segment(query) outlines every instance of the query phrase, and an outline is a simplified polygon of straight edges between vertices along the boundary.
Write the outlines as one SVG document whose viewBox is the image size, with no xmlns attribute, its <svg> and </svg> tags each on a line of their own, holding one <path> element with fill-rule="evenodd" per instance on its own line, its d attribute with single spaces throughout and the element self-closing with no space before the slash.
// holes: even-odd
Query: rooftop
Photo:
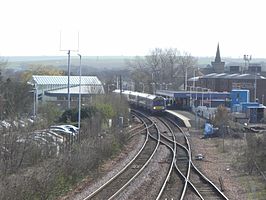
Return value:
<svg viewBox="0 0 266 200">
<path fill-rule="evenodd" d="M 67 85 L 68 83 L 68 76 L 51 76 L 37 75 L 33 75 L 32 78 L 31 82 L 32 84 L 43 85 Z M 101 81 L 95 76 L 81 76 L 81 85 L 101 85 Z M 79 76 L 70 76 L 70 85 L 79 85 Z"/>
<path fill-rule="evenodd" d="M 212 74 L 208 74 L 201 77 L 201 78 L 205 79 L 203 78 L 211 78 L 215 79 L 219 78 L 228 79 L 254 79 L 255 77 L 255 75 L 253 74 L 242 74 L 236 73 L 232 74 L 228 73 L 210 73 Z M 259 75 L 257 75 L 256 79 L 266 79 L 266 77 Z"/>
</svg>

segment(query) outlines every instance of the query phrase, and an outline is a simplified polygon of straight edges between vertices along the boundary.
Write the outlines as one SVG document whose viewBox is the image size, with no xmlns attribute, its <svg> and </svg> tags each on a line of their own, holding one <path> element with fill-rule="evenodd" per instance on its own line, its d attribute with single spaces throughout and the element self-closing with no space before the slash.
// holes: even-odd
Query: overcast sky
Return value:
<svg viewBox="0 0 266 200">
<path fill-rule="evenodd" d="M 242 58 L 244 54 L 250 54 L 254 57 L 266 57 L 266 2 L 261 0 L 157 0 L 2 0 L 0 16 L 1 21 L 0 38 L 0 56 L 8 56 L 63 55 L 67 53 L 60 50 L 60 30 L 61 32 L 61 49 L 77 49 L 77 35 L 79 31 L 79 48 L 82 55 L 92 56 L 115 55 L 145 55 L 155 48 L 176 48 L 182 52 L 185 51 L 190 53 L 194 56 L 215 56 L 217 43 L 220 43 L 221 56 Z"/>
</svg>

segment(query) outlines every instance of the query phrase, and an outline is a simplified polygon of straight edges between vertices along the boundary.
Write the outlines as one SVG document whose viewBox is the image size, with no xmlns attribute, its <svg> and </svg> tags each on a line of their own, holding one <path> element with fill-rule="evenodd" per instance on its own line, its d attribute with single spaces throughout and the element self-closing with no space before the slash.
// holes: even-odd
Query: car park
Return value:
<svg viewBox="0 0 266 200">
<path fill-rule="evenodd" d="M 78 128 L 72 125 L 54 125 L 49 127 L 51 128 L 49 129 L 59 129 L 66 132 L 66 133 L 70 133 L 69 132 L 73 135 L 76 135 L 78 132 Z"/>
<path fill-rule="evenodd" d="M 0 121 L 0 125 L 5 128 L 7 129 L 11 128 L 11 124 L 8 122 L 4 120 L 2 121 Z"/>
<path fill-rule="evenodd" d="M 60 125 L 62 126 L 73 132 L 78 133 L 79 132 L 79 128 L 73 125 Z"/>
<path fill-rule="evenodd" d="M 71 131 L 64 127 L 58 126 L 52 126 L 48 129 L 63 136 L 69 136 L 67 135 L 72 136 L 76 136 L 76 133 Z"/>
</svg>

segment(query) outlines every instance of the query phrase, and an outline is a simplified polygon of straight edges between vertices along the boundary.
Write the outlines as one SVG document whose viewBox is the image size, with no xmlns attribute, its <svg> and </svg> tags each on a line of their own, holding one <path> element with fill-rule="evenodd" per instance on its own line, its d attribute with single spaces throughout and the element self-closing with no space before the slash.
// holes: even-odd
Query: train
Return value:
<svg viewBox="0 0 266 200">
<path fill-rule="evenodd" d="M 146 93 L 136 92 L 135 91 L 123 90 L 122 93 L 127 99 L 128 101 L 132 106 L 140 108 L 148 111 L 153 114 L 161 114 L 165 112 L 166 106 L 166 99 L 163 97 Z M 113 92 L 117 93 L 120 93 L 120 90 L 116 90 Z"/>
</svg>

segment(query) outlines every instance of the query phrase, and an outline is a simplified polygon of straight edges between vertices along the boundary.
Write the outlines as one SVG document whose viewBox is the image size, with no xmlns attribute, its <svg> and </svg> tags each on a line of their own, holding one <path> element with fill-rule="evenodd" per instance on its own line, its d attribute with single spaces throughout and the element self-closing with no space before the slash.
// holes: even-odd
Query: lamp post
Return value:
<svg viewBox="0 0 266 200">
<path fill-rule="evenodd" d="M 257 98 L 257 66 L 254 67 L 256 67 L 255 74 L 254 88 L 254 102 L 256 102 Z"/>
<path fill-rule="evenodd" d="M 82 58 L 81 54 L 78 54 L 80 62 L 79 65 L 79 91 L 78 106 L 78 127 L 79 131 L 78 140 L 80 139 L 80 130 L 81 114 L 81 58 Z"/>
<path fill-rule="evenodd" d="M 35 83 L 28 82 L 26 83 L 32 86 L 33 86 L 32 90 L 28 92 L 33 93 L 33 112 L 32 114 L 34 118 L 37 116 L 37 108 L 38 104 L 37 103 L 38 99 L 38 95 L 37 88 Z"/>
<path fill-rule="evenodd" d="M 197 129 L 197 123 L 198 119 L 197 118 L 197 108 L 196 110 L 197 106 L 196 108 L 197 102 L 197 97 L 198 99 L 197 94 L 197 86 L 196 89 L 195 87 L 196 91 L 194 103 L 193 108 L 194 106 L 195 118 L 195 129 Z"/>
<path fill-rule="evenodd" d="M 167 90 L 169 89 L 169 87 L 168 87 L 169 85 L 171 90 L 172 83 L 163 83 L 164 86 L 165 84 L 164 89 Z"/>
<path fill-rule="evenodd" d="M 202 92 L 201 90 L 202 94 L 201 106 L 203 106 L 204 96 L 204 92 L 202 87 Z"/>
<path fill-rule="evenodd" d="M 158 80 L 158 84 L 160 82 L 159 78 L 160 72 L 160 70 L 156 69 L 154 69 L 151 75 L 152 75 L 152 83 L 154 83 L 153 94 L 156 94 L 156 91 L 157 87 L 156 89 L 157 82 L 157 78 Z"/>
<path fill-rule="evenodd" d="M 153 94 L 157 93 L 156 92 L 156 82 L 154 80 L 154 72 L 152 72 L 152 82 L 153 90 Z"/>
<path fill-rule="evenodd" d="M 68 109 L 70 109 L 70 51 L 69 49 L 67 55 L 68 53 L 68 84 L 67 88 L 68 96 Z"/>
<path fill-rule="evenodd" d="M 193 90 L 195 90 L 195 81 L 196 73 L 196 69 L 194 69 L 194 73 L 193 76 L 194 74 L 193 83 Z"/>
<path fill-rule="evenodd" d="M 185 91 L 187 91 L 187 68 L 186 66 L 185 73 Z"/>
<path fill-rule="evenodd" d="M 247 55 L 245 54 L 243 58 L 245 62 L 245 68 L 248 68 L 247 67 L 247 63 L 249 67 L 249 63 L 252 58 L 252 56 L 251 55 Z M 243 67 L 242 69 L 242 74 L 243 72 Z M 246 70 L 247 69 L 245 69 L 245 70 Z"/>
<path fill-rule="evenodd" d="M 33 115 L 35 119 L 36 115 L 36 99 L 37 101 L 36 92 L 36 87 L 34 83 L 33 94 L 35 95 L 33 95 L 34 97 L 33 101 L 34 99 L 33 104 L 34 102 L 33 107 Z"/>
<path fill-rule="evenodd" d="M 209 108 L 211 108 L 211 91 L 212 90 L 208 89 L 210 101 L 209 104 Z"/>
</svg>

